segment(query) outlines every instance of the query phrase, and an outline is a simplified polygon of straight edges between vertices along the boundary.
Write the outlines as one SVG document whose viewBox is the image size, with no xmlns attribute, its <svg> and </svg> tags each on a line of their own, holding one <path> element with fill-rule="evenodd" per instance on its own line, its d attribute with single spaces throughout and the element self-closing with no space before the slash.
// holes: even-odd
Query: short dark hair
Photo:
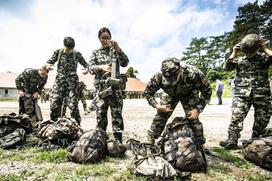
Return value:
<svg viewBox="0 0 272 181">
<path fill-rule="evenodd" d="M 71 48 L 71 49 L 75 47 L 75 42 L 73 38 L 71 37 L 65 37 L 63 41 L 65 47 L 70 48 Z"/>
<path fill-rule="evenodd" d="M 103 27 L 99 29 L 101 30 L 98 31 L 98 38 L 100 38 L 101 34 L 105 32 L 107 32 L 110 36 L 111 38 L 111 33 L 109 29 L 107 27 Z"/>
</svg>

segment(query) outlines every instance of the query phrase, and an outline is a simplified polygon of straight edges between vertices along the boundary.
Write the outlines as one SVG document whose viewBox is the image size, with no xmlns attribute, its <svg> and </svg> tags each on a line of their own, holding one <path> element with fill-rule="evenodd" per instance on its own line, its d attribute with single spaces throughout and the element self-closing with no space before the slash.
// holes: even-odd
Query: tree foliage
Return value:
<svg viewBox="0 0 272 181">
<path fill-rule="evenodd" d="M 129 67 L 126 72 L 127 77 L 132 78 L 137 78 L 136 75 L 137 73 L 138 75 L 138 71 L 136 69 L 135 71 L 133 67 Z"/>
</svg>

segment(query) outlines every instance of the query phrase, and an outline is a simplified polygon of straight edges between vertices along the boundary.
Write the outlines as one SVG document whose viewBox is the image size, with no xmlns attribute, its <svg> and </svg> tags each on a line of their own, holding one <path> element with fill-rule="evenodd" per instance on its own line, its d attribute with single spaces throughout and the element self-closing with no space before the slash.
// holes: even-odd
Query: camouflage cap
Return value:
<svg viewBox="0 0 272 181">
<path fill-rule="evenodd" d="M 248 35 L 247 35 L 242 39 L 241 44 L 241 50 L 245 53 L 251 53 L 256 51 L 259 47 L 259 39 L 260 39 L 258 35 L 256 34 L 250 34 Z"/>
<path fill-rule="evenodd" d="M 166 58 L 162 63 L 161 72 L 162 70 L 163 76 L 168 77 L 176 73 L 180 68 L 180 61 L 176 58 L 172 57 L 170 58 Z"/>
</svg>

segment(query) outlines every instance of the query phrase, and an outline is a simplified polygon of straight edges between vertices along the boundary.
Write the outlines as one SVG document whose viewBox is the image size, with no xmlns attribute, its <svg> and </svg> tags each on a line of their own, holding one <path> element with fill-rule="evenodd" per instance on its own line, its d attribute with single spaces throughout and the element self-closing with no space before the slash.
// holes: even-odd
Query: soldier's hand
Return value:
<svg viewBox="0 0 272 181">
<path fill-rule="evenodd" d="M 100 64 L 99 69 L 105 72 L 111 72 L 111 66 L 107 65 L 101 65 Z"/>
<path fill-rule="evenodd" d="M 236 53 L 240 50 L 241 46 L 241 43 L 236 44 L 233 48 L 233 52 Z"/>
<path fill-rule="evenodd" d="M 19 96 L 22 97 L 25 95 L 24 91 L 20 90 L 19 91 Z"/>
<path fill-rule="evenodd" d="M 117 42 L 113 40 L 111 42 L 111 47 L 112 47 L 119 53 L 122 51 Z"/>
<path fill-rule="evenodd" d="M 37 99 L 39 95 L 38 92 L 35 92 L 32 96 L 33 99 Z"/>
<path fill-rule="evenodd" d="M 191 121 L 192 120 L 198 119 L 199 115 L 199 113 L 197 109 L 194 109 L 189 112 L 188 113 L 188 117 Z"/>
<path fill-rule="evenodd" d="M 267 47 L 264 39 L 262 38 L 261 39 L 260 37 L 259 42 L 260 47 L 264 52 Z"/>
<path fill-rule="evenodd" d="M 156 108 L 159 112 L 161 112 L 168 113 L 166 112 L 171 112 L 174 110 L 172 110 L 170 105 L 162 105 L 158 104 L 157 103 Z"/>
</svg>

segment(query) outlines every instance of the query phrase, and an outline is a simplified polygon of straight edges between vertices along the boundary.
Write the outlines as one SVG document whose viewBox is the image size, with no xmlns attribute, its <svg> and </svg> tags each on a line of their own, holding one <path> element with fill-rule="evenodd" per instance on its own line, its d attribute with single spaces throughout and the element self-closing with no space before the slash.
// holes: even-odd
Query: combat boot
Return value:
<svg viewBox="0 0 272 181">
<path fill-rule="evenodd" d="M 227 149 L 237 149 L 238 147 L 237 142 L 238 144 L 238 138 L 237 134 L 229 133 L 228 139 L 224 141 L 220 141 L 219 145 L 220 143 L 220 147 L 221 146 Z"/>
<path fill-rule="evenodd" d="M 122 132 L 116 132 L 118 133 L 113 133 L 113 135 L 116 141 L 117 142 L 121 144 L 122 144 Z"/>
<path fill-rule="evenodd" d="M 147 143 L 152 144 L 156 143 L 155 142 L 155 140 L 153 135 L 150 130 L 149 132 L 148 130 L 147 137 Z"/>
</svg>

